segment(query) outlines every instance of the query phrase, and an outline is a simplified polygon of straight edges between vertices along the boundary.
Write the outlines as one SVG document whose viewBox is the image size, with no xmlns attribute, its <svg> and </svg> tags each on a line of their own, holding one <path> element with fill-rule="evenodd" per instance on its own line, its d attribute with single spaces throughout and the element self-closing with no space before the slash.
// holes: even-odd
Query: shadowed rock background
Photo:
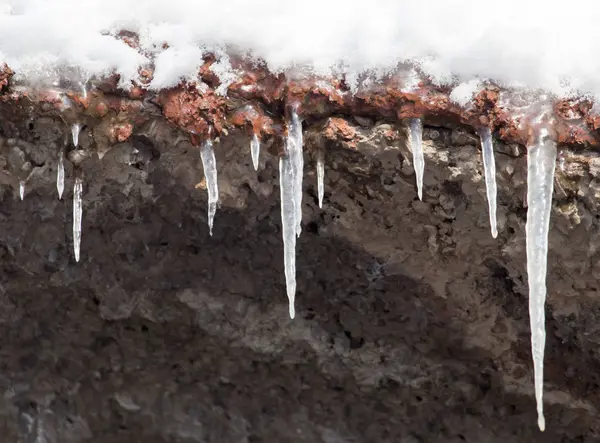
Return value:
<svg viewBox="0 0 600 443">
<path fill-rule="evenodd" d="M 214 236 L 208 234 L 205 187 L 197 142 L 159 115 L 168 108 L 144 101 L 144 119 L 136 122 L 134 108 L 112 105 L 84 118 L 79 147 L 73 147 L 69 133 L 76 114 L 60 113 L 46 102 L 6 96 L 0 104 L 0 386 L 0 428 L 3 441 L 22 443 L 213 443 L 305 442 L 310 443 L 394 443 L 527 442 L 586 443 L 600 441 L 599 400 L 598 251 L 600 160 L 597 153 L 572 144 L 560 145 L 549 244 L 545 400 L 547 431 L 537 431 L 530 346 L 525 249 L 526 158 L 524 145 L 496 139 L 499 238 L 491 238 L 479 140 L 475 132 L 441 113 L 424 123 L 425 162 L 424 199 L 419 202 L 404 121 L 349 114 L 305 120 L 305 158 L 302 233 L 297 244 L 297 319 L 289 320 L 285 287 L 279 199 L 278 136 L 264 139 L 258 173 L 252 167 L 248 130 L 236 128 L 220 131 L 215 145 L 221 205 L 215 217 Z M 83 231 L 80 263 L 73 260 L 72 192 L 75 175 L 84 177 Z M 325 197 L 323 211 L 317 207 L 316 151 L 325 152 Z M 66 152 L 66 187 L 61 201 L 55 187 L 58 150 Z M 19 200 L 19 180 L 25 180 L 25 199 Z"/>
</svg>

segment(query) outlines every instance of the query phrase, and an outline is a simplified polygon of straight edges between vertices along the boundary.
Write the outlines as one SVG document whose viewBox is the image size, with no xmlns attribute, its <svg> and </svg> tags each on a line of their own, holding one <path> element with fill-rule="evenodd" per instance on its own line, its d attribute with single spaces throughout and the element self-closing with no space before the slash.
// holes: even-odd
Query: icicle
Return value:
<svg viewBox="0 0 600 443">
<path fill-rule="evenodd" d="M 317 174 L 318 196 L 319 208 L 322 208 L 323 199 L 324 195 L 324 157 L 323 153 L 319 150 L 317 154 Z"/>
<path fill-rule="evenodd" d="M 496 172 L 492 138 L 490 128 L 483 128 L 480 132 L 484 170 L 489 211 L 489 215 L 492 237 L 496 238 L 498 234 L 497 230 L 496 213 L 496 201 L 497 197 L 496 176 Z"/>
<path fill-rule="evenodd" d="M 208 223 L 210 236 L 212 236 L 213 222 L 216 211 L 219 195 L 218 191 L 217 174 L 216 161 L 213 148 L 213 144 L 211 140 L 207 140 L 202 146 L 201 151 L 201 159 L 203 166 L 208 193 Z"/>
<path fill-rule="evenodd" d="M 78 123 L 74 123 L 71 128 L 73 144 L 76 148 L 78 145 L 78 141 L 81 128 L 81 125 Z"/>
<path fill-rule="evenodd" d="M 424 170 L 424 158 L 422 146 L 422 124 L 421 119 L 413 118 L 409 121 L 411 140 L 411 145 L 413 156 L 413 161 L 416 177 L 418 196 L 421 201 L 422 199 L 423 178 Z"/>
<path fill-rule="evenodd" d="M 294 108 L 291 111 L 291 124 L 289 124 L 289 133 L 286 145 L 288 150 L 294 173 L 294 200 L 296 231 L 298 238 L 301 232 L 302 210 L 302 199 L 303 191 L 302 187 L 303 181 L 303 168 L 304 164 L 303 153 L 303 143 L 302 124 Z"/>
<path fill-rule="evenodd" d="M 25 187 L 25 182 L 21 180 L 19 183 L 19 192 L 21 201 L 25 200 L 24 199 Z"/>
<path fill-rule="evenodd" d="M 542 432 L 545 428 L 545 421 L 543 413 L 543 365 L 545 342 L 545 318 L 546 280 L 549 224 L 551 209 L 555 167 L 557 152 L 556 143 L 549 136 L 548 129 L 542 128 L 534 145 L 528 146 L 527 202 L 528 206 L 526 227 L 527 265 L 529 288 L 529 304 L 535 391 L 538 416 L 538 426 Z"/>
<path fill-rule="evenodd" d="M 251 153 L 253 165 L 255 170 L 258 170 L 259 164 L 260 142 L 257 135 L 253 133 L 253 136 L 251 140 Z"/>
<path fill-rule="evenodd" d="M 64 190 L 64 155 L 62 151 L 59 154 L 58 162 L 57 179 L 57 184 L 56 184 L 59 197 L 59 199 L 62 199 L 62 195 Z"/>
<path fill-rule="evenodd" d="M 80 177 L 76 177 L 74 185 L 73 202 L 73 231 L 74 253 L 76 261 L 79 262 L 80 256 L 80 250 L 82 226 L 82 191 L 83 193 L 82 184 L 82 180 Z"/>
<path fill-rule="evenodd" d="M 286 290 L 289 301 L 289 316 L 293 319 L 295 315 L 296 269 L 296 238 L 300 235 L 301 229 L 302 208 L 301 204 L 302 200 L 303 157 L 302 146 L 302 129 L 300 119 L 293 109 L 291 115 L 291 122 L 289 122 L 288 136 L 285 141 L 285 153 L 279 160 L 280 176 L 280 192 L 281 204 L 282 232 L 284 247 L 284 263 L 286 283 Z"/>
</svg>

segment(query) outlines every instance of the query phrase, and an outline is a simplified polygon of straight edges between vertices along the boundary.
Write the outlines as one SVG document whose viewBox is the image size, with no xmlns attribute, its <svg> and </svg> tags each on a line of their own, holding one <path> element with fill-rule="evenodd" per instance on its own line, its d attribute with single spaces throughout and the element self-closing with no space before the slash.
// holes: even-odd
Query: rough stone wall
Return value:
<svg viewBox="0 0 600 443">
<path fill-rule="evenodd" d="M 372 443 L 391 442 L 589 442 L 600 441 L 598 329 L 598 204 L 600 157 L 576 144 L 576 136 L 560 141 L 549 255 L 545 397 L 548 428 L 543 435 L 536 428 L 525 267 L 526 161 L 523 136 L 497 125 L 495 144 L 499 191 L 499 238 L 490 236 L 479 142 L 474 128 L 448 109 L 426 115 L 424 202 L 418 201 L 402 117 L 417 115 L 392 113 L 373 93 L 373 108 L 337 108 L 329 94 L 309 94 L 300 100 L 306 114 L 303 231 L 298 243 L 296 320 L 288 319 L 283 268 L 277 160 L 290 87 L 275 100 L 271 93 L 245 97 L 234 87 L 228 99 L 216 95 L 211 84 L 203 94 L 185 87 L 155 95 L 139 90 L 130 98 L 101 85 L 86 97 L 34 92 L 7 86 L 0 98 L 0 296 L 0 428 L 5 441 L 65 443 L 243 442 Z M 208 236 L 205 189 L 197 144 L 210 129 L 215 130 L 221 206 L 217 212 L 213 237 Z M 84 213 L 81 263 L 72 257 L 72 185 L 76 174 L 84 178 Z M 318 148 L 326 153 L 324 210 L 317 208 L 315 158 Z M 67 151 L 65 196 L 58 201 L 55 184 L 58 149 Z M 264 141 L 258 173 L 252 169 L 248 134 L 259 131 Z M 76 121 L 85 124 L 76 149 L 69 140 L 69 125 Z M 19 180 L 27 180 L 24 202 L 18 197 Z M 563 134 L 577 134 L 583 119 Z"/>
</svg>

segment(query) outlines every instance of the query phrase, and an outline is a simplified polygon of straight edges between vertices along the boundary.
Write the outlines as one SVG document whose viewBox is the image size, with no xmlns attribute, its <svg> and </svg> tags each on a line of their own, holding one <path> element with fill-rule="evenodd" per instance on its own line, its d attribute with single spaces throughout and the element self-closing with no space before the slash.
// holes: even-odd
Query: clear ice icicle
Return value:
<svg viewBox="0 0 600 443">
<path fill-rule="evenodd" d="M 20 181 L 19 184 L 19 192 L 21 201 L 25 200 L 24 199 L 25 189 L 25 183 L 24 181 Z"/>
<path fill-rule="evenodd" d="M 296 234 L 299 238 L 301 231 L 302 212 L 303 176 L 303 168 L 304 164 L 303 153 L 303 140 L 302 125 L 299 116 L 293 108 L 291 114 L 291 122 L 289 122 L 288 137 L 286 141 L 287 149 L 287 154 L 290 158 L 294 172 L 294 201 L 296 230 Z"/>
<path fill-rule="evenodd" d="M 549 224 L 551 211 L 555 166 L 557 154 L 557 149 L 555 141 L 551 139 L 547 129 L 541 128 L 533 145 L 528 146 L 527 201 L 528 206 L 526 228 L 527 264 L 529 291 L 529 304 L 535 392 L 538 416 L 538 425 L 542 432 L 545 428 L 545 421 L 543 413 L 543 365 L 546 333 L 545 332 L 545 309 L 548 238 Z"/>
<path fill-rule="evenodd" d="M 57 182 L 56 184 L 59 197 L 59 199 L 62 199 L 62 195 L 64 190 L 64 179 L 65 175 L 64 166 L 64 156 L 62 150 L 59 154 L 58 161 L 57 178 Z"/>
<path fill-rule="evenodd" d="M 71 129 L 73 144 L 76 148 L 78 145 L 78 141 L 81 128 L 81 125 L 78 123 L 76 123 L 72 125 Z"/>
<path fill-rule="evenodd" d="M 252 160 L 255 171 L 258 170 L 259 162 L 260 146 L 260 142 L 257 135 L 253 133 L 253 136 L 251 140 L 251 152 Z"/>
<path fill-rule="evenodd" d="M 216 212 L 219 194 L 218 191 L 217 174 L 216 161 L 213 148 L 213 143 L 210 139 L 204 142 L 201 148 L 201 159 L 203 166 L 208 194 L 208 223 L 210 236 L 212 236 L 214 216 Z"/>
<path fill-rule="evenodd" d="M 320 150 L 317 154 L 317 178 L 318 196 L 319 208 L 322 208 L 323 199 L 324 195 L 324 155 Z"/>
<path fill-rule="evenodd" d="M 293 319 L 295 315 L 296 269 L 296 240 L 301 230 L 302 206 L 302 187 L 303 163 L 302 140 L 302 129 L 300 120 L 296 112 L 292 110 L 291 119 L 289 126 L 288 135 L 285 141 L 285 154 L 279 159 L 280 177 L 280 194 L 281 202 L 282 234 L 284 246 L 284 263 L 286 283 L 286 290 L 289 301 L 289 316 Z"/>
<path fill-rule="evenodd" d="M 409 122 L 410 129 L 411 145 L 413 156 L 413 161 L 416 177 L 418 196 L 421 201 L 422 199 L 423 178 L 424 170 L 424 156 L 422 146 L 422 120 L 417 118 L 412 118 Z"/>
<path fill-rule="evenodd" d="M 497 188 L 496 183 L 496 172 L 492 138 L 490 128 L 483 128 L 480 132 L 485 179 L 489 211 L 489 215 L 492 237 L 496 238 L 498 234 L 497 230 L 496 213 Z"/>
<path fill-rule="evenodd" d="M 74 184 L 73 203 L 73 236 L 74 250 L 75 260 L 79 263 L 80 255 L 80 249 L 82 229 L 82 195 L 83 189 L 82 182 L 82 178 L 77 177 Z"/>
</svg>

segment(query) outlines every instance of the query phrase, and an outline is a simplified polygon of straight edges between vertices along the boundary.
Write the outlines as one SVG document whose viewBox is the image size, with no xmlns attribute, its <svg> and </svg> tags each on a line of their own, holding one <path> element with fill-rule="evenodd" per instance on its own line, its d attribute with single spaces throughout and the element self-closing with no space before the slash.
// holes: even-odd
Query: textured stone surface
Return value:
<svg viewBox="0 0 600 443">
<path fill-rule="evenodd" d="M 304 98 L 301 103 L 321 103 L 305 122 L 304 228 L 298 244 L 297 318 L 288 320 L 283 269 L 277 162 L 284 114 L 282 80 L 265 76 L 253 96 L 240 100 L 183 88 L 153 96 L 138 91 L 133 98 L 94 90 L 85 98 L 73 95 L 68 107 L 50 90 L 42 96 L 9 87 L 0 104 L 0 384 L 0 428 L 6 442 L 33 443 L 42 432 L 49 443 L 260 442 L 352 443 L 357 442 L 594 442 L 600 438 L 599 402 L 598 245 L 600 156 L 561 142 L 550 238 L 547 323 L 546 387 L 547 432 L 537 431 L 533 393 L 525 267 L 526 161 L 524 145 L 496 139 L 499 237 L 490 236 L 479 143 L 474 131 L 450 111 L 429 115 L 424 135 L 425 161 L 424 202 L 417 200 L 411 159 L 401 115 L 348 110 L 330 117 L 332 99 Z M 216 215 L 214 237 L 208 236 L 205 189 L 197 144 L 211 127 L 215 130 L 221 206 Z M 76 173 L 84 178 L 82 260 L 75 264 L 72 252 L 72 186 Z M 317 208 L 315 158 L 317 148 L 326 153 L 324 210 Z M 67 141 L 65 200 L 58 201 L 55 185 L 57 154 Z M 252 169 L 248 134 L 259 129 L 264 140 L 258 173 Z M 78 150 L 69 142 L 71 123 L 84 123 Z M 18 200 L 18 180 L 26 180 L 25 201 Z"/>
</svg>

